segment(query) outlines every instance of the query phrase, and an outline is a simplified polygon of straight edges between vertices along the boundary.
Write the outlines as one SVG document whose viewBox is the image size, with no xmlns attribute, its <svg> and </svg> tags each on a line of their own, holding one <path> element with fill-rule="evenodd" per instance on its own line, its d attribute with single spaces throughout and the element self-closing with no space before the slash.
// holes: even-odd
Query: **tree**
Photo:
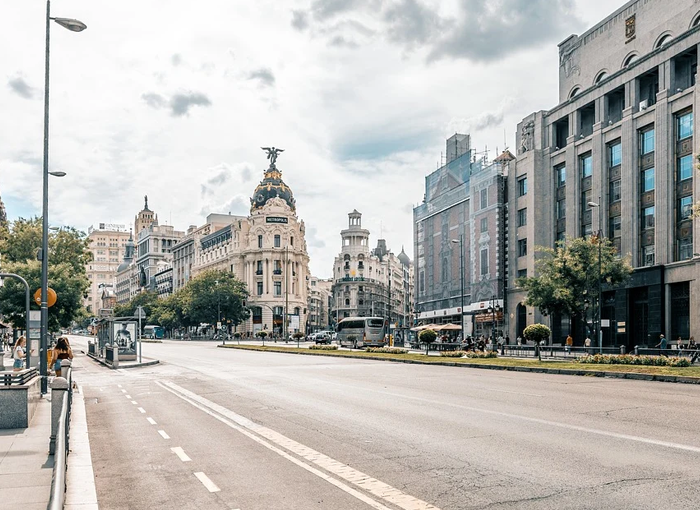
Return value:
<svg viewBox="0 0 700 510">
<path fill-rule="evenodd" d="M 623 259 L 618 257 L 616 250 L 609 239 L 592 236 L 585 238 L 568 238 L 554 249 L 541 247 L 536 250 L 544 255 L 535 263 L 537 276 L 520 278 L 515 283 L 528 292 L 525 304 L 536 307 L 545 315 L 564 314 L 581 319 L 584 323 L 588 324 L 588 317 L 594 317 L 598 309 L 597 300 L 598 296 L 599 268 L 598 264 L 599 248 L 601 256 L 601 268 L 600 273 L 603 284 L 610 286 L 619 286 L 628 279 L 632 271 L 628 256 Z M 592 324 L 588 334 L 593 334 Z"/>
<path fill-rule="evenodd" d="M 551 333 L 550 328 L 543 324 L 533 324 L 528 326 L 524 329 L 523 334 L 526 340 L 534 342 L 535 348 L 535 354 L 541 362 L 540 343 L 546 340 L 550 337 Z"/>
<path fill-rule="evenodd" d="M 136 295 L 127 303 L 121 305 L 117 305 L 114 309 L 114 313 L 115 317 L 130 317 L 135 316 L 137 307 L 141 306 L 143 309 L 147 320 L 151 320 L 153 318 L 154 312 L 159 305 L 159 301 L 158 294 L 154 291 L 145 291 Z"/>
<path fill-rule="evenodd" d="M 86 275 L 85 264 L 91 260 L 91 253 L 87 250 L 88 242 L 84 233 L 70 227 L 49 233 L 49 248 L 48 252 L 49 270 L 48 274 L 49 286 L 56 291 L 58 298 L 56 304 L 49 308 L 49 330 L 54 331 L 62 327 L 69 327 L 73 321 L 82 318 L 85 312 L 82 301 L 90 283 Z M 42 227 L 40 218 L 26 219 L 20 218 L 5 228 L 0 229 L 0 252 L 2 256 L 2 271 L 18 274 L 26 279 L 32 293 L 41 287 L 41 263 L 36 258 L 42 243 Z M 25 311 L 25 292 L 23 284 L 8 278 L 0 289 L 0 310 L 14 326 L 23 327 Z M 39 309 L 32 299 L 32 308 Z"/>
<path fill-rule="evenodd" d="M 418 338 L 419 336 L 419 341 L 426 344 L 426 356 L 429 351 L 429 347 L 437 338 L 437 334 L 434 330 L 430 329 L 426 329 L 419 332 Z"/>
<path fill-rule="evenodd" d="M 236 325 L 241 323 L 249 317 L 249 311 L 245 306 L 245 302 L 248 296 L 248 292 L 245 283 L 237 279 L 233 273 L 219 270 L 209 270 L 190 280 L 182 292 L 182 308 L 186 317 L 194 324 L 206 323 L 211 324 L 216 324 L 218 320 L 230 320 L 232 324 Z"/>
</svg>

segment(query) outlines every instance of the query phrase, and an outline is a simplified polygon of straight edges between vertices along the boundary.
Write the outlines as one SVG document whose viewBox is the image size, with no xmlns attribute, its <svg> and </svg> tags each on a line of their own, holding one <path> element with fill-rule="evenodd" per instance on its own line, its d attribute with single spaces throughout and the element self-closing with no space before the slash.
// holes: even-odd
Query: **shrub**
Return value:
<svg viewBox="0 0 700 510">
<path fill-rule="evenodd" d="M 419 341 L 426 344 L 426 356 L 429 352 L 429 348 L 430 344 L 434 342 L 437 338 L 437 334 L 434 330 L 430 329 L 427 329 L 420 331 L 418 335 Z"/>
<path fill-rule="evenodd" d="M 264 331 L 260 331 L 255 335 L 257 336 L 264 339 L 265 338 L 268 336 L 268 332 L 263 330 Z"/>
<path fill-rule="evenodd" d="M 365 348 L 365 352 L 374 353 L 402 354 L 408 353 L 408 350 L 399 348 L 387 347 L 378 347 L 380 348 L 372 347 Z"/>
<path fill-rule="evenodd" d="M 304 334 L 300 332 L 297 332 L 293 334 L 292 337 L 293 338 L 297 340 L 304 338 L 305 336 Z"/>
<path fill-rule="evenodd" d="M 524 328 L 523 334 L 526 339 L 537 343 L 548 339 L 551 333 L 550 328 L 543 324 L 533 324 Z"/>
<path fill-rule="evenodd" d="M 476 352 L 472 351 L 442 351 L 440 355 L 444 357 L 457 358 L 465 357 L 468 358 L 479 358 L 483 359 L 488 358 L 497 358 L 498 356 L 497 352 L 495 351 Z"/>
<path fill-rule="evenodd" d="M 309 346 L 309 349 L 314 350 L 337 350 L 339 346 L 335 345 L 319 345 L 315 344 Z"/>
<path fill-rule="evenodd" d="M 594 355 L 589 355 L 577 358 L 577 363 L 588 364 L 608 364 L 631 365 L 656 366 L 685 367 L 691 366 L 689 358 L 679 357 L 651 356 L 644 355 L 638 356 L 629 354 L 623 355 L 616 355 L 596 354 Z"/>
</svg>

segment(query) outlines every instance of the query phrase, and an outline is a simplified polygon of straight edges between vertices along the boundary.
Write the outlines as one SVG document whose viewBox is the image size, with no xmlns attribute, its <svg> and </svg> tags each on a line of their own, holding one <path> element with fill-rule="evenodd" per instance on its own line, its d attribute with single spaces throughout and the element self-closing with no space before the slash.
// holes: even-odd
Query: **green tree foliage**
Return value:
<svg viewBox="0 0 700 510">
<path fill-rule="evenodd" d="M 114 310 L 115 317 L 130 317 L 135 316 L 137 307 L 140 306 L 142 307 L 146 316 L 146 320 L 149 321 L 153 318 L 154 312 L 159 305 L 158 294 L 153 291 L 146 291 L 135 295 L 128 303 L 116 306 Z"/>
<path fill-rule="evenodd" d="M 586 323 L 588 317 L 594 317 L 597 306 L 599 273 L 598 258 L 600 247 L 602 280 L 604 285 L 619 286 L 628 279 L 632 271 L 628 258 L 619 258 L 609 239 L 605 238 L 599 240 L 595 235 L 587 238 L 568 238 L 555 249 L 540 247 L 536 248 L 542 256 L 536 262 L 536 276 L 520 278 L 515 283 L 528 292 L 525 304 L 539 308 L 545 316 L 557 313 L 579 318 Z"/>
<path fill-rule="evenodd" d="M 248 292 L 245 283 L 237 279 L 233 273 L 219 270 L 209 270 L 190 280 L 182 292 L 181 301 L 183 313 L 191 323 L 196 324 L 202 323 L 215 324 L 218 320 L 220 311 L 221 321 L 230 320 L 233 325 L 240 324 L 249 317 L 250 312 L 245 306 L 245 302 L 248 296 Z"/>
<path fill-rule="evenodd" d="M 430 329 L 426 329 L 419 332 L 418 337 L 420 342 L 426 344 L 426 354 L 428 354 L 430 344 L 432 344 L 437 338 L 437 334 L 434 330 Z"/>
<path fill-rule="evenodd" d="M 86 275 L 85 266 L 91 259 L 85 234 L 69 227 L 49 234 L 49 272 L 48 276 L 49 286 L 55 290 L 58 296 L 57 303 L 49 309 L 49 329 L 54 331 L 62 327 L 69 327 L 74 320 L 80 320 L 85 313 L 82 301 L 90 283 Z M 40 218 L 27 219 L 19 219 L 0 230 L 0 252 L 2 256 L 2 271 L 17 274 L 25 278 L 29 284 L 32 295 L 41 285 L 41 263 L 36 256 L 42 242 L 42 227 Z M 0 287 L 0 312 L 15 326 L 24 327 L 25 293 L 23 285 L 13 279 L 6 279 L 4 287 Z M 32 309 L 39 309 L 32 299 Z"/>
<path fill-rule="evenodd" d="M 551 333 L 550 328 L 543 324 L 531 324 L 524 329 L 523 334 L 526 339 L 533 342 L 538 343 L 546 340 L 550 337 Z"/>
</svg>

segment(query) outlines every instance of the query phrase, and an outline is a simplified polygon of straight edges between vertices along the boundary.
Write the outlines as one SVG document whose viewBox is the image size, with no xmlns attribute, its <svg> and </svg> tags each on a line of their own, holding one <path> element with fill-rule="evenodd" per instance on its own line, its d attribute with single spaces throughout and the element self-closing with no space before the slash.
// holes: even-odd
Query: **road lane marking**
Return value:
<svg viewBox="0 0 700 510">
<path fill-rule="evenodd" d="M 147 413 L 146 412 L 145 409 L 144 409 L 141 407 L 139 407 L 138 410 L 143 414 Z"/>
<path fill-rule="evenodd" d="M 120 384 L 116 385 L 120 388 L 122 388 L 122 385 Z"/>
<path fill-rule="evenodd" d="M 290 439 L 270 429 L 257 424 L 246 418 L 237 414 L 232 411 L 171 382 L 155 381 L 158 385 L 218 420 L 243 434 L 293 463 L 330 483 L 338 488 L 378 510 L 390 510 L 389 508 L 356 489 L 325 473 L 287 453 L 283 448 L 318 466 L 382 500 L 405 510 L 440 510 L 438 507 L 404 493 L 391 486 L 308 447 Z"/>
<path fill-rule="evenodd" d="M 125 389 L 120 390 L 123 392 L 121 393 L 127 393 L 127 390 Z"/>
<path fill-rule="evenodd" d="M 133 398 L 129 395 L 126 395 L 124 396 L 128 399 L 129 399 Z"/>
<path fill-rule="evenodd" d="M 214 484 L 203 472 L 195 472 L 194 474 L 207 489 L 211 492 L 218 492 L 220 491 L 219 487 Z"/>
<path fill-rule="evenodd" d="M 152 425 L 156 425 L 156 421 L 152 418 L 151 417 L 147 417 L 147 421 Z"/>
<path fill-rule="evenodd" d="M 163 438 L 164 439 L 170 439 L 170 436 L 163 430 L 158 430 L 158 432 Z"/>
<path fill-rule="evenodd" d="M 134 405 L 138 405 L 137 401 L 132 400 L 131 403 Z"/>
<path fill-rule="evenodd" d="M 187 455 L 181 447 L 174 447 L 170 450 L 174 453 L 179 457 L 181 461 L 186 462 L 190 462 L 191 458 Z"/>
</svg>

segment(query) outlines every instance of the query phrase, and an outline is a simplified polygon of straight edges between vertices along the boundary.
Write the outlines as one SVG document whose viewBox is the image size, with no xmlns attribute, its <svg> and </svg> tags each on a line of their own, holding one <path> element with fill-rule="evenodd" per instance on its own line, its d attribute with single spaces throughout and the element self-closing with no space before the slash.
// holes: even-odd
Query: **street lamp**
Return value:
<svg viewBox="0 0 700 510">
<path fill-rule="evenodd" d="M 452 239 L 451 242 L 454 243 L 458 243 L 460 247 L 460 271 L 461 293 L 461 302 L 460 321 L 460 325 L 462 329 L 462 340 L 464 341 L 465 337 L 464 324 L 464 257 L 463 238 L 463 234 L 460 234 L 459 239 Z"/>
<path fill-rule="evenodd" d="M 493 295 L 491 299 L 491 304 L 488 308 L 488 312 L 492 313 L 492 332 L 491 336 L 493 341 L 495 341 L 496 337 L 497 324 L 496 321 L 496 312 L 500 311 L 500 307 L 497 303 L 497 296 Z"/>
<path fill-rule="evenodd" d="M 597 236 L 598 248 L 598 296 L 597 319 L 597 332 L 599 343 L 599 351 L 602 355 L 602 329 L 601 325 L 602 313 L 602 261 L 601 263 L 602 255 L 602 217 L 600 205 L 599 203 L 591 202 L 590 201 L 586 204 L 590 207 L 598 209 L 598 219 L 599 227 Z"/>
<path fill-rule="evenodd" d="M 50 13 L 50 0 L 46 2 L 46 32 L 45 67 L 44 114 L 43 174 L 42 237 L 42 251 L 41 298 L 40 362 L 41 390 L 42 394 L 47 393 L 48 387 L 47 375 L 48 317 L 48 234 L 49 230 L 48 215 L 48 181 L 49 175 L 60 177 L 66 176 L 65 172 L 49 172 L 48 156 L 49 152 L 49 79 L 50 47 L 50 24 L 51 20 L 73 32 L 79 32 L 88 28 L 85 24 L 77 20 L 69 18 L 51 18 Z"/>
</svg>

